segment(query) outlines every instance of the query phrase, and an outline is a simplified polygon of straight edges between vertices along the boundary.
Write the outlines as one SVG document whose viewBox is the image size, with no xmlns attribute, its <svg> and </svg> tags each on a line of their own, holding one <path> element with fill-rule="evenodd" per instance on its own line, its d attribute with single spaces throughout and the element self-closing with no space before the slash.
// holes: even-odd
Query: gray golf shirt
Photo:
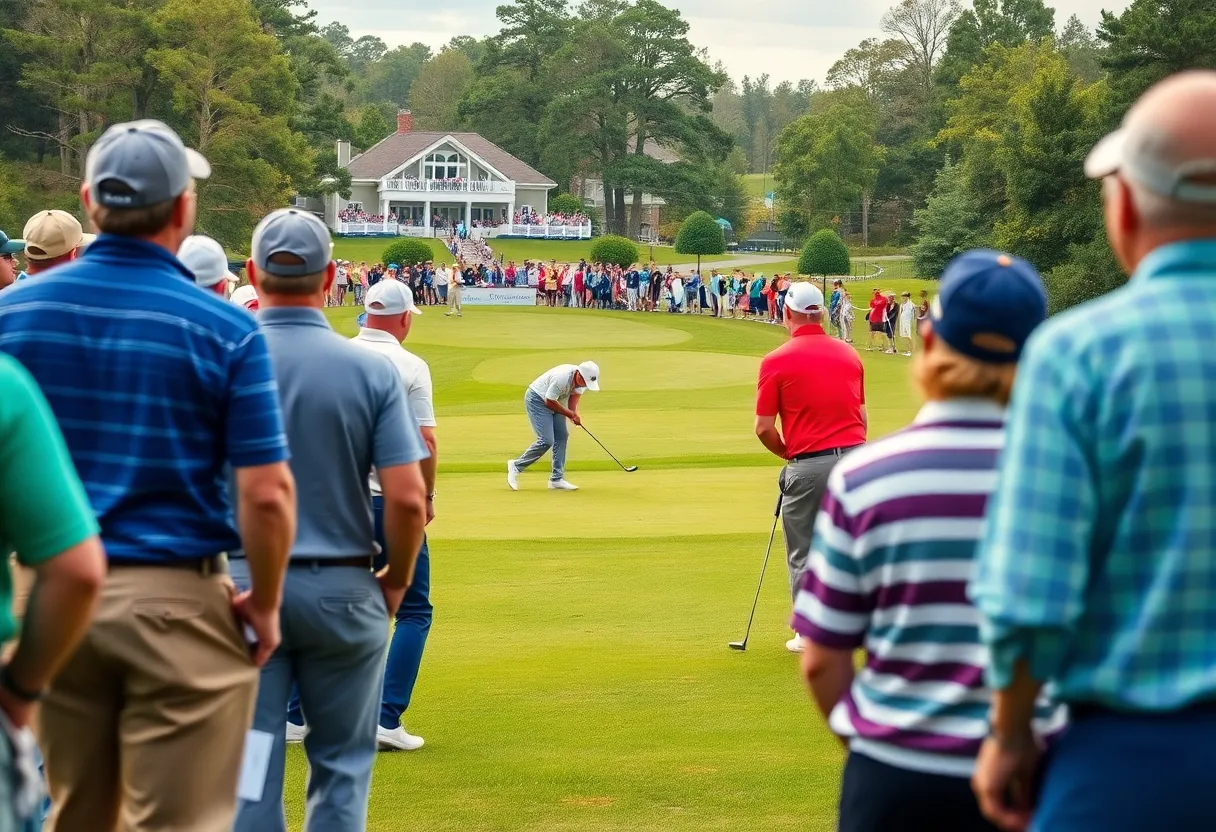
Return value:
<svg viewBox="0 0 1216 832">
<path fill-rule="evenodd" d="M 368 479 L 373 466 L 380 469 L 416 462 L 429 456 L 407 402 L 397 371 L 387 358 L 360 347 L 333 331 L 321 311 L 307 308 L 276 308 L 260 310 L 257 317 L 265 336 L 278 385 L 298 498 L 298 532 L 290 556 L 321 559 L 376 554 Z"/>
</svg>

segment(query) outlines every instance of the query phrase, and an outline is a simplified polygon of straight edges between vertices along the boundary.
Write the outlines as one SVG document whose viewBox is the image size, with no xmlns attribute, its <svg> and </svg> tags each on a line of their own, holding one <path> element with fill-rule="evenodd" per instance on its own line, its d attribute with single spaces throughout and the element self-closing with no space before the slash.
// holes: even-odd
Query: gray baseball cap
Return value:
<svg viewBox="0 0 1216 832">
<path fill-rule="evenodd" d="M 100 205 L 115 208 L 139 208 L 166 202 L 180 196 L 187 188 L 191 179 L 207 179 L 211 173 L 211 166 L 199 152 L 185 147 L 180 138 L 171 128 L 157 120 L 146 119 L 113 125 L 94 143 L 87 155 L 85 177 L 92 198 Z"/>
<path fill-rule="evenodd" d="M 1185 203 L 1216 204 L 1216 153 L 1216 147 L 1206 156 L 1195 157 L 1177 145 L 1164 131 L 1140 118 L 1139 123 L 1125 121 L 1122 126 L 1099 141 L 1087 157 L 1084 169 L 1087 176 L 1093 179 L 1101 179 L 1116 173 L 1158 195 Z"/>
<path fill-rule="evenodd" d="M 262 219 L 254 230 L 252 242 L 252 259 L 258 269 L 272 275 L 283 277 L 297 277 L 317 274 L 325 270 L 332 258 L 332 245 L 328 228 L 313 214 L 291 208 L 285 208 L 274 211 Z M 291 254 L 303 262 L 288 264 L 275 262 L 271 259 L 278 254 Z"/>
</svg>

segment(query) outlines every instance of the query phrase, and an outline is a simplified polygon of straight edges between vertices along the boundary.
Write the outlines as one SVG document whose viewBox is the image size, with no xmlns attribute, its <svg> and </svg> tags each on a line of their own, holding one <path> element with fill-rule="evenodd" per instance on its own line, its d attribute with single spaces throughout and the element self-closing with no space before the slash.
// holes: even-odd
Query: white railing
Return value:
<svg viewBox="0 0 1216 832">
<path fill-rule="evenodd" d="M 499 235 L 521 236 L 529 238 L 554 239 L 589 239 L 591 235 L 591 224 L 588 222 L 581 225 L 549 225 L 513 224 L 499 228 Z"/>
<path fill-rule="evenodd" d="M 367 222 L 339 222 L 338 234 L 354 236 L 381 235 L 416 237 L 428 237 L 433 235 L 431 230 L 421 226 L 407 226 L 392 222 L 373 223 Z"/>
<path fill-rule="evenodd" d="M 421 180 L 414 178 L 384 179 L 381 184 L 380 191 L 386 191 L 420 193 L 479 193 L 512 194 L 516 191 L 513 183 L 496 181 L 459 179 L 453 180 Z"/>
</svg>

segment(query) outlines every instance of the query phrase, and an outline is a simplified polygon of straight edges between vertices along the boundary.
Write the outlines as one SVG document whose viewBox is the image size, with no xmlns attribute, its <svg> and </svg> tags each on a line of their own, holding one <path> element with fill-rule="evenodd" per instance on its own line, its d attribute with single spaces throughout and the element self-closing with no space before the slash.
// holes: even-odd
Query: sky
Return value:
<svg viewBox="0 0 1216 832">
<path fill-rule="evenodd" d="M 895 0 L 665 0 L 665 4 L 679 9 L 691 25 L 690 39 L 695 46 L 707 49 L 712 62 L 720 60 L 736 82 L 745 75 L 755 77 L 767 73 L 775 83 L 809 78 L 822 82 L 827 70 L 843 53 L 867 37 L 880 36 L 880 17 Z M 335 20 L 346 24 L 355 38 L 369 33 L 380 37 L 391 47 L 421 41 L 436 50 L 457 34 L 481 36 L 497 33 L 499 26 L 493 10 L 504 0 L 344 0 L 308 0 L 322 25 Z M 1092 29 L 1099 22 L 1101 10 L 1122 11 L 1130 0 L 1055 0 L 1057 28 L 1075 13 Z"/>
</svg>

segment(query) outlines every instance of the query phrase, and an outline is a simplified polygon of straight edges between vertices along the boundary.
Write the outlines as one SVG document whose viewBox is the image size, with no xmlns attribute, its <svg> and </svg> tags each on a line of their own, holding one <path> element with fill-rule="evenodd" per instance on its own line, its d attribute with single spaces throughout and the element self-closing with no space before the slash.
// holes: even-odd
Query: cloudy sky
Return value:
<svg viewBox="0 0 1216 832">
<path fill-rule="evenodd" d="M 678 8 L 691 25 L 690 38 L 695 45 L 708 49 L 713 60 L 721 60 L 736 81 L 746 74 L 754 77 L 767 72 L 776 82 L 810 77 L 821 82 L 827 70 L 842 53 L 865 38 L 877 35 L 881 15 L 895 0 L 666 0 L 666 4 Z M 493 9 L 505 0 L 344 0 L 308 0 L 323 24 L 335 19 L 346 24 L 355 37 L 367 34 L 379 35 L 390 47 L 418 41 L 437 49 L 457 34 L 483 36 L 499 31 Z M 1054 0 L 1058 27 L 1074 12 L 1090 27 L 1096 26 L 1102 9 L 1121 11 L 1130 0 Z"/>
</svg>

